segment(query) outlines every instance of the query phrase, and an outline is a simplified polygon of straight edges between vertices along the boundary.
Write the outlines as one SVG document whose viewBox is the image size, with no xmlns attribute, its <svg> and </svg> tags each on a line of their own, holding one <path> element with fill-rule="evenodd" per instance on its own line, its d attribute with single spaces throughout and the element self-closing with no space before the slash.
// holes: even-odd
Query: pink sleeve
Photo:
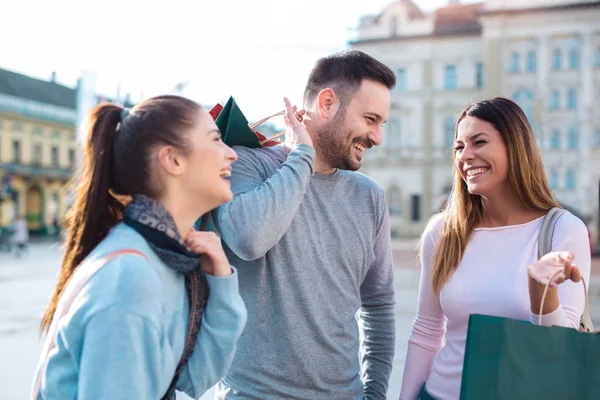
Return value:
<svg viewBox="0 0 600 400">
<path fill-rule="evenodd" d="M 444 218 L 440 215 L 431 221 L 425 231 L 421 247 L 421 270 L 417 314 L 410 331 L 408 349 L 404 369 L 400 399 L 405 400 L 413 400 L 418 398 L 421 388 L 430 374 L 435 356 L 444 345 L 444 338 L 446 331 L 446 319 L 439 301 L 432 288 L 432 271 L 435 254 L 435 246 Z"/>
<path fill-rule="evenodd" d="M 591 265 L 591 253 L 587 228 L 580 219 L 569 213 L 566 213 L 558 219 L 555 229 L 552 244 L 552 251 L 570 251 L 574 253 L 575 257 L 574 262 L 579 268 L 582 276 L 586 281 L 586 285 L 589 284 Z M 585 298 L 582 282 L 577 282 L 567 281 L 558 286 L 558 290 L 560 307 L 551 313 L 542 316 L 542 324 L 578 328 L 580 324 L 580 319 L 583 313 L 585 305 Z M 531 312 L 530 321 L 535 324 L 538 324 L 538 315 Z"/>
</svg>

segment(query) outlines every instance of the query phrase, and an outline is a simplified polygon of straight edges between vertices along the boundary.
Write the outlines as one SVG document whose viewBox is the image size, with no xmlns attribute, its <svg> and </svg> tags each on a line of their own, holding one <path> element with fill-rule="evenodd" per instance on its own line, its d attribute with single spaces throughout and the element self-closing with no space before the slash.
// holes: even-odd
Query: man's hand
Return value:
<svg viewBox="0 0 600 400">
<path fill-rule="evenodd" d="M 305 110 L 297 111 L 297 107 L 291 105 L 290 101 L 286 98 L 284 98 L 285 108 L 284 122 L 286 127 L 285 144 L 290 150 L 295 149 L 298 145 L 303 144 L 313 147 L 312 139 L 304 126 L 301 122 L 305 113 Z"/>
</svg>

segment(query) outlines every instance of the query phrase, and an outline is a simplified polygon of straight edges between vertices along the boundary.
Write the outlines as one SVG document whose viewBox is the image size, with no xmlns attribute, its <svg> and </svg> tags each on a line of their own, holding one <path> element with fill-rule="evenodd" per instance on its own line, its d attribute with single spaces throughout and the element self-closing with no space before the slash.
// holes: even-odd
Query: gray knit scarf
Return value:
<svg viewBox="0 0 600 400">
<path fill-rule="evenodd" d="M 190 308 L 184 351 L 168 390 L 162 400 L 175 400 L 175 386 L 178 378 L 194 349 L 201 323 L 203 311 L 207 301 L 209 292 L 204 275 L 200 265 L 200 257 L 189 250 L 179 233 L 174 220 L 170 213 L 158 202 L 143 195 L 135 195 L 133 201 L 125 208 L 123 221 L 143 236 L 162 262 L 171 268 L 185 275 L 185 284 Z"/>
</svg>

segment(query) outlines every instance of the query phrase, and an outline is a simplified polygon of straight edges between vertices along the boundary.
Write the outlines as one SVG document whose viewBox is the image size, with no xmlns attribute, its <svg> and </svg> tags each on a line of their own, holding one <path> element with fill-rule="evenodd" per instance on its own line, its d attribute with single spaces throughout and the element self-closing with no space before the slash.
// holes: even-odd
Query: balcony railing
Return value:
<svg viewBox="0 0 600 400">
<path fill-rule="evenodd" d="M 42 166 L 35 163 L 25 164 L 21 162 L 14 162 L 10 163 L 0 163 L 0 169 L 4 170 L 5 173 L 27 177 L 36 177 L 67 180 L 73 178 L 74 170 L 70 168 L 64 168 L 49 166 Z"/>
</svg>

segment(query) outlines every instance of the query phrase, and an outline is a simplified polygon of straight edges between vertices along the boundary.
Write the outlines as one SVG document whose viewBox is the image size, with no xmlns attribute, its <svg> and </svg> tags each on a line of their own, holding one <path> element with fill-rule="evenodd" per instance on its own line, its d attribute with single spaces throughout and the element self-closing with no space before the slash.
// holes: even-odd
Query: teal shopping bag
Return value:
<svg viewBox="0 0 600 400">
<path fill-rule="evenodd" d="M 600 335 L 593 333 L 584 333 L 570 328 L 539 326 L 528 322 L 504 318 L 474 314 L 470 315 L 464 361 L 460 400 L 529 400 L 540 399 L 551 400 L 600 399 Z"/>
</svg>

